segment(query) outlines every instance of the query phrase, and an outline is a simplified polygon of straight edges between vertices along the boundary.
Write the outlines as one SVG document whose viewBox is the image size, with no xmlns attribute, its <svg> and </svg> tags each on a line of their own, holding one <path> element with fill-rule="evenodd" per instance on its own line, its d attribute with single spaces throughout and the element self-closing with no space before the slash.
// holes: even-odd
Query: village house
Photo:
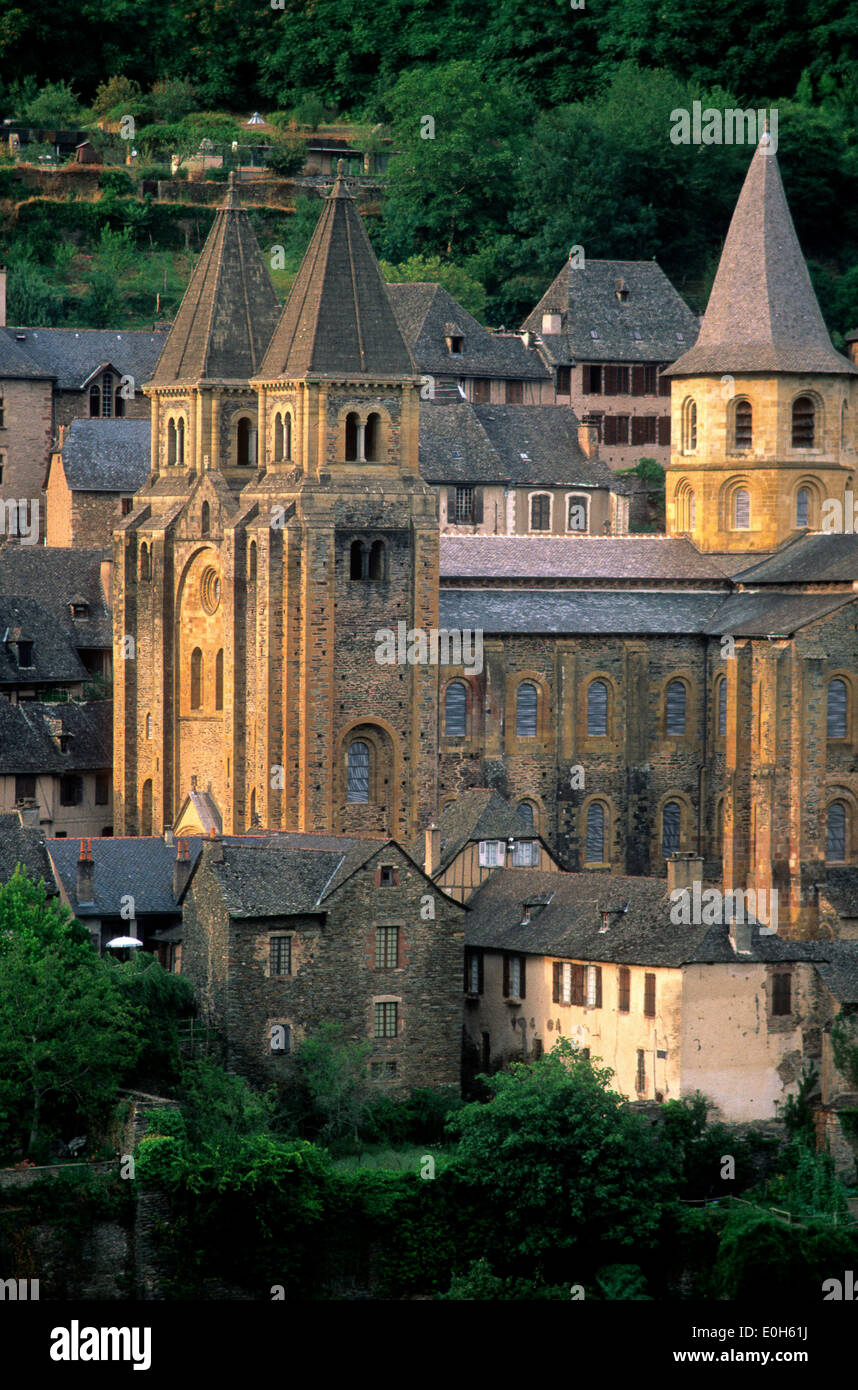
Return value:
<svg viewBox="0 0 858 1390">
<path fill-rule="evenodd" d="M 15 704 L 0 695 L 0 813 L 27 807 L 29 820 L 47 836 L 112 835 L 112 711 L 109 701 L 76 701 L 43 703 L 24 699 Z"/>
<path fill-rule="evenodd" d="M 448 798 L 435 823 L 411 847 L 411 855 L 440 888 L 459 902 L 467 903 L 474 892 L 498 868 L 534 868 L 546 872 L 558 871 L 560 867 L 549 847 L 539 835 L 538 808 L 526 799 L 514 808 L 496 792 L 487 788 L 462 789 L 456 796 Z M 467 715 L 464 686 L 461 693 L 460 725 L 464 729 Z M 452 697 L 449 703 L 451 722 L 454 717 Z"/>
<path fill-rule="evenodd" d="M 114 525 L 132 510 L 134 494 L 148 476 L 150 459 L 150 424 L 146 419 L 98 419 L 74 420 L 70 425 L 60 427 L 58 447 L 51 455 L 46 482 L 46 544 L 51 547 L 111 547 Z"/>
</svg>

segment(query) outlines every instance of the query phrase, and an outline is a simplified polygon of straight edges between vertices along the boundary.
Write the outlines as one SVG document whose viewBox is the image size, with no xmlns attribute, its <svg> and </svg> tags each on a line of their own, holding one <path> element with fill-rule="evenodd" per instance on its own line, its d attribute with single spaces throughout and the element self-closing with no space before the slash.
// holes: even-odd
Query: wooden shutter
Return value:
<svg viewBox="0 0 858 1390">
<path fill-rule="evenodd" d="M 481 995 L 484 990 L 484 952 L 480 949 L 477 953 L 478 971 L 478 991 Z"/>
<path fill-rule="evenodd" d="M 554 1003 L 561 1003 L 561 982 L 562 962 L 553 962 L 553 991 L 552 998 Z"/>
<path fill-rule="evenodd" d="M 659 445 L 669 446 L 670 442 L 670 416 L 660 416 L 657 421 L 658 427 L 658 434 L 657 441 Z"/>
<path fill-rule="evenodd" d="M 509 970 L 509 957 L 504 953 L 503 960 L 503 994 L 504 998 L 509 997 L 510 971 Z"/>
<path fill-rule="evenodd" d="M 483 488 L 475 488 L 473 493 L 472 516 L 472 522 L 475 524 L 482 524 L 484 513 L 483 500 Z"/>
<path fill-rule="evenodd" d="M 467 951 L 464 954 L 464 993 L 470 993 L 470 975 L 472 956 L 473 952 Z"/>
<path fill-rule="evenodd" d="M 645 443 L 645 418 L 640 416 L 631 416 L 631 443 L 634 445 L 640 445 Z"/>
<path fill-rule="evenodd" d="M 375 887 L 381 887 L 381 865 L 375 869 L 373 882 Z"/>
<path fill-rule="evenodd" d="M 654 973 L 645 973 L 644 1015 L 651 1018 L 655 1017 L 656 1009 L 656 978 Z"/>
<path fill-rule="evenodd" d="M 847 688 L 845 682 L 838 678 L 829 682 L 827 693 L 827 738 L 832 739 L 843 739 L 847 737 Z"/>
<path fill-rule="evenodd" d="M 447 518 L 448 524 L 454 524 L 456 520 L 456 491 L 455 487 L 447 487 Z"/>
<path fill-rule="evenodd" d="M 607 445 L 614 445 L 618 443 L 617 434 L 617 417 L 607 415 L 604 419 L 604 443 Z"/>
<path fill-rule="evenodd" d="M 519 957 L 520 967 L 520 990 L 519 997 L 523 1000 L 526 996 L 526 959 L 523 955 Z"/>
<path fill-rule="evenodd" d="M 632 368 L 632 389 L 631 394 L 634 396 L 640 396 L 645 394 L 645 373 L 643 365 L 634 365 Z"/>
<path fill-rule="evenodd" d="M 619 968 L 619 990 L 618 1007 L 620 1012 L 628 1012 L 630 1007 L 630 969 L 624 966 Z"/>
<path fill-rule="evenodd" d="M 617 370 L 616 366 L 611 364 L 606 364 L 604 368 L 604 395 L 615 395 L 618 393 Z"/>
<path fill-rule="evenodd" d="M 584 966 L 580 964 L 573 964 L 571 968 L 571 977 L 570 1000 L 570 1004 L 582 1006 L 584 1002 L 584 989 L 585 985 Z"/>
<path fill-rule="evenodd" d="M 602 1008 L 602 970 L 600 965 L 593 967 L 595 974 L 595 998 L 594 1007 L 598 1008 Z"/>
</svg>

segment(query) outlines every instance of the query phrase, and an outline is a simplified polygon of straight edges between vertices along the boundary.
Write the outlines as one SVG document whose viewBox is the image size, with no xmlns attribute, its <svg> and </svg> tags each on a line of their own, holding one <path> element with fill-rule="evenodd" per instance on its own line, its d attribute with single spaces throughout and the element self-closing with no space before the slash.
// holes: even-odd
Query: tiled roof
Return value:
<svg viewBox="0 0 858 1390">
<path fill-rule="evenodd" d="M 327 200 L 257 375 L 258 380 L 312 376 L 361 378 L 415 376 L 416 368 L 397 321 L 362 219 L 343 179 L 339 176 Z"/>
<path fill-rule="evenodd" d="M 819 885 L 819 890 L 839 915 L 845 918 L 858 918 L 858 868 L 854 867 L 833 868 L 829 866 L 826 871 L 826 880 Z"/>
<path fill-rule="evenodd" d="M 830 959 L 816 966 L 818 973 L 834 998 L 843 1004 L 858 1004 L 858 942 L 852 941 L 824 943 Z"/>
<path fill-rule="evenodd" d="M 231 917 L 247 918 L 287 915 L 293 913 L 321 911 L 320 900 L 326 886 L 341 863 L 343 853 L 280 848 L 270 849 L 259 846 L 224 846 L 223 861 L 211 866 Z"/>
<path fill-rule="evenodd" d="M 583 266 L 572 265 L 571 257 L 522 326 L 540 336 L 544 355 L 552 363 L 571 363 L 577 360 L 625 362 L 671 362 L 697 339 L 698 321 L 655 261 L 620 261 L 587 259 Z M 562 315 L 560 335 L 543 334 L 543 314 Z M 628 290 L 627 298 L 621 300 L 617 290 Z"/>
<path fill-rule="evenodd" d="M 500 483 L 513 486 L 579 486 L 611 488 L 615 479 L 607 465 L 597 458 L 589 459 L 578 443 L 578 420 L 568 407 L 485 405 L 462 402 L 438 405 L 420 412 L 420 473 L 427 482 L 438 484 Z"/>
<path fill-rule="evenodd" d="M 66 481 L 71 490 L 132 493 L 142 486 L 150 472 L 150 421 L 146 419 L 79 419 L 72 421 L 61 450 Z"/>
<path fill-rule="evenodd" d="M 730 225 L 697 343 L 674 363 L 669 375 L 684 376 L 716 372 L 854 373 L 858 369 L 834 350 L 813 289 L 786 200 L 775 153 L 766 153 L 762 142 L 753 155 Z"/>
<path fill-rule="evenodd" d="M 51 839 L 46 844 L 55 871 L 78 917 L 120 916 L 123 896 L 130 895 L 134 900 L 135 915 L 177 913 L 178 909 L 173 894 L 173 875 L 177 852 L 176 844 L 169 845 L 161 837 L 93 838 L 91 842 L 94 865 L 94 902 L 83 906 L 77 905 L 77 867 L 80 856 L 81 838 Z M 199 837 L 188 840 L 190 862 L 195 864 L 203 842 Z"/>
<path fill-rule="evenodd" d="M 440 624 L 446 628 L 476 630 L 494 634 L 520 633 L 600 635 L 627 634 L 640 636 L 682 633 L 703 633 L 723 602 L 723 594 L 704 591 L 685 592 L 597 589 L 554 589 L 517 587 L 513 589 L 442 588 L 439 596 Z"/>
<path fill-rule="evenodd" d="M 0 773 L 52 773 L 58 775 L 73 771 L 110 769 L 112 763 L 112 703 L 107 701 L 52 703 L 27 701 L 14 705 L 5 697 L 0 696 Z M 56 737 L 61 733 L 69 736 L 67 753 L 62 753 Z"/>
<path fill-rule="evenodd" d="M 81 390 L 95 371 L 109 363 L 121 375 L 131 375 L 137 389 L 148 379 L 165 343 L 165 331 L 125 330 L 121 331 L 65 328 L 23 328 L 7 327 L 1 332 L 46 374 L 55 377 L 60 390 Z"/>
<path fill-rule="evenodd" d="M 535 838 L 535 831 L 517 810 L 494 789 L 476 788 L 460 792 L 455 801 L 441 811 L 435 822 L 440 834 L 440 870 L 446 868 L 469 842 L 485 839 Z M 409 851 L 410 855 L 421 867 L 425 867 L 425 832 L 417 838 Z"/>
<path fill-rule="evenodd" d="M 760 592 L 734 594 L 728 597 L 705 629 L 710 635 L 729 634 L 738 637 L 789 637 L 797 630 L 849 603 L 856 601 L 857 596 L 851 593 L 832 593 L 816 595 Z"/>
<path fill-rule="evenodd" d="M 19 863 L 24 867 L 30 877 L 44 882 L 49 896 L 55 896 L 58 890 L 55 883 L 50 860 L 47 853 L 43 834 L 38 828 L 22 827 L 17 813 L 0 813 L 0 883 L 8 883 Z"/>
<path fill-rule="evenodd" d="M 417 282 L 413 283 L 387 283 L 387 291 L 400 328 L 419 370 L 432 375 L 514 379 L 550 379 L 550 373 L 535 351 L 527 348 L 516 334 L 493 334 L 484 327 L 438 283 Z M 462 354 L 450 354 L 445 338 L 452 326 L 463 339 Z"/>
<path fill-rule="evenodd" d="M 567 538 L 496 536 L 441 536 L 440 573 L 442 579 L 562 579 L 726 579 L 720 559 L 699 552 L 687 538 L 649 537 L 606 537 L 572 536 Z"/>
<path fill-rule="evenodd" d="M 10 334 L 16 331 L 6 329 L 0 333 L 0 379 L 52 379 L 52 374 L 41 367 L 30 357 Z"/>
<path fill-rule="evenodd" d="M 28 546 L 14 543 L 0 544 L 0 594 L 26 597 L 37 600 L 65 630 L 74 646 L 79 649 L 111 649 L 113 640 L 111 611 L 108 607 L 101 579 L 101 562 L 110 559 L 110 551 L 90 548 Z M 89 609 L 87 620 L 73 620 L 70 605 L 74 598 L 83 598 Z"/>
<path fill-rule="evenodd" d="M 812 533 L 802 535 L 790 541 L 775 553 L 751 564 L 734 575 L 737 582 L 748 585 L 854 582 L 858 579 L 858 534 Z"/>
<path fill-rule="evenodd" d="M 88 679 L 87 673 L 65 627 L 39 601 L 25 597 L 0 597 L 0 684 L 15 687 L 32 683 L 77 682 Z M 18 667 L 16 642 L 19 637 L 32 642 L 32 667 Z"/>
<path fill-rule="evenodd" d="M 252 376 L 260 363 L 274 331 L 281 308 L 246 210 L 242 207 L 231 182 L 225 203 L 219 208 L 151 379 L 153 385 L 162 386 L 211 380 L 243 380 Z"/>
</svg>

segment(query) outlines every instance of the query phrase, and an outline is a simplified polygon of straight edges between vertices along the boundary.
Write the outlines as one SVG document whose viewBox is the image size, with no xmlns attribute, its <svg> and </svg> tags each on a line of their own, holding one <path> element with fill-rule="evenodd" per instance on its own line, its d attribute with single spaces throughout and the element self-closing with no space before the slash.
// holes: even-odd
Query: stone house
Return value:
<svg viewBox="0 0 858 1390">
<path fill-rule="evenodd" d="M 329 1023 L 339 1024 L 349 1040 L 370 1042 L 370 1078 L 396 1093 L 417 1086 L 458 1087 L 461 1061 L 461 986 L 465 908 L 446 895 L 394 841 L 379 838 L 277 834 L 269 836 L 207 839 L 183 896 L 182 973 L 194 983 L 203 1020 L 224 1037 L 228 1067 L 259 1080 L 272 1080 L 295 1043 Z"/>
<path fill-rule="evenodd" d="M 46 483 L 46 544 L 51 547 L 111 547 L 114 527 L 132 508 L 134 494 L 148 477 L 150 456 L 150 425 L 146 419 L 103 419 L 73 420 L 69 426 L 61 426 L 57 449 L 51 454 Z"/>
<path fill-rule="evenodd" d="M 666 467 L 671 457 L 670 381 L 665 375 L 666 367 L 696 342 L 699 324 L 696 318 L 655 261 L 612 261 L 579 257 L 574 247 L 567 262 L 523 325 L 527 343 L 534 342 L 554 378 L 555 399 L 570 406 L 580 420 L 596 425 L 604 460 L 613 470 L 633 467 L 641 457 L 650 457 Z"/>
<path fill-rule="evenodd" d="M 43 703 L 24 699 L 14 704 L 0 696 L 0 813 L 27 806 L 29 819 L 47 836 L 112 835 L 112 710 L 108 701 L 64 702 Z"/>
<path fill-rule="evenodd" d="M 112 672 L 113 623 L 111 614 L 112 564 L 109 550 L 5 544 L 0 546 L 0 596 L 0 604 L 7 604 L 7 621 L 0 631 L 0 670 L 6 658 L 6 679 L 0 680 L 0 687 L 12 698 L 44 698 L 40 690 L 81 696 L 84 683 L 98 679 L 109 680 Z M 15 619 L 14 603 L 18 603 L 21 622 Z M 20 641 L 33 644 L 21 651 Z"/>
</svg>

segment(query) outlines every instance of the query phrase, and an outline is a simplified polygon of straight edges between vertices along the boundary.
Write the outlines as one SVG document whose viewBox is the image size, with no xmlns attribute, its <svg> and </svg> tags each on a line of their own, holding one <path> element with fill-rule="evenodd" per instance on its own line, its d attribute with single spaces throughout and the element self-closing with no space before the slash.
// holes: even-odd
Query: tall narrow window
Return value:
<svg viewBox="0 0 858 1390">
<path fill-rule="evenodd" d="M 530 529 L 534 532 L 544 532 L 550 530 L 551 499 L 548 494 L 538 494 L 531 497 L 530 510 Z"/>
<path fill-rule="evenodd" d="M 606 838 L 605 834 L 606 824 L 605 805 L 601 802 L 595 801 L 590 803 L 587 811 L 585 845 L 586 863 L 606 863 Z"/>
<path fill-rule="evenodd" d="M 203 664 L 202 653 L 199 648 L 195 648 L 191 653 L 190 676 L 190 709 L 201 709 L 203 701 Z"/>
<path fill-rule="evenodd" d="M 153 818 L 153 784 L 150 778 L 143 783 L 141 801 L 141 836 L 152 836 Z"/>
<path fill-rule="evenodd" d="M 608 689 L 606 683 L 600 680 L 595 680 L 589 685 L 587 693 L 587 730 L 588 736 L 606 736 L 608 731 L 607 727 L 608 707 Z"/>
<path fill-rule="evenodd" d="M 397 968 L 399 964 L 399 930 L 397 926 L 377 926 L 376 931 L 376 956 L 375 963 L 377 969 L 390 969 Z"/>
<path fill-rule="evenodd" d="M 368 577 L 369 563 L 369 554 L 367 548 L 363 542 L 355 539 L 350 546 L 350 580 L 360 580 Z"/>
<path fill-rule="evenodd" d="M 630 971 L 629 967 L 621 966 L 618 972 L 618 1012 L 629 1012 L 630 1008 Z"/>
<path fill-rule="evenodd" d="M 683 737 L 686 732 L 686 687 L 682 681 L 674 680 L 669 683 L 666 690 L 665 702 L 666 710 L 666 736 L 671 737 Z"/>
<path fill-rule="evenodd" d="M 185 462 L 185 419 L 180 417 L 176 424 L 176 462 L 178 466 L 184 466 Z"/>
<path fill-rule="evenodd" d="M 841 429 L 840 438 L 841 448 L 846 448 L 848 441 L 848 406 L 845 400 L 841 407 Z"/>
<path fill-rule="evenodd" d="M 453 519 L 457 523 L 472 524 L 474 519 L 474 488 L 470 486 L 457 486 L 455 490 L 455 514 Z"/>
<path fill-rule="evenodd" d="M 222 648 L 217 652 L 215 664 L 215 706 L 216 710 L 223 710 L 223 705 L 224 663 L 224 654 Z"/>
<path fill-rule="evenodd" d="M 274 461 L 282 460 L 284 456 L 284 441 L 283 418 L 281 412 L 276 412 L 274 419 L 273 442 Z"/>
<path fill-rule="evenodd" d="M 683 446 L 685 451 L 692 451 L 697 449 L 697 408 L 695 400 L 690 400 L 685 403 L 683 423 Z"/>
<path fill-rule="evenodd" d="M 679 852 L 680 848 L 681 818 L 681 808 L 678 802 L 670 801 L 665 804 L 662 813 L 662 853 L 665 857 L 671 854 Z"/>
<path fill-rule="evenodd" d="M 750 495 L 747 488 L 742 487 L 736 489 L 732 496 L 732 523 L 733 529 L 739 530 L 750 529 Z"/>
<path fill-rule="evenodd" d="M 636 1081 L 636 1090 L 639 1094 L 645 1092 L 646 1088 L 645 1057 L 645 1053 L 643 1049 L 637 1049 L 637 1056 Z"/>
<path fill-rule="evenodd" d="M 588 965 L 586 969 L 586 993 L 585 1000 L 587 1008 L 602 1008 L 602 975 L 600 966 Z"/>
<path fill-rule="evenodd" d="M 847 825 L 846 806 L 841 802 L 833 802 L 828 808 L 827 817 L 826 860 L 833 862 L 844 862 L 846 858 L 846 833 Z"/>
<path fill-rule="evenodd" d="M 466 733 L 467 689 L 463 681 L 454 681 L 447 688 L 445 695 L 445 737 L 464 738 Z"/>
<path fill-rule="evenodd" d="M 250 542 L 248 565 L 248 578 L 251 583 L 257 581 L 257 545 L 255 540 Z"/>
<path fill-rule="evenodd" d="M 176 424 L 174 419 L 170 418 L 167 423 L 167 462 L 169 466 L 175 465 L 177 461 L 177 437 Z"/>
<path fill-rule="evenodd" d="M 718 733 L 719 737 L 726 737 L 727 729 L 727 682 L 726 677 L 721 677 L 718 683 Z"/>
<path fill-rule="evenodd" d="M 537 730 L 538 695 L 537 688 L 532 682 L 524 681 L 518 687 L 516 695 L 516 737 L 521 738 L 537 737 Z"/>
<path fill-rule="evenodd" d="M 102 380 L 102 417 L 107 418 L 112 417 L 113 411 L 113 375 L 109 372 L 104 372 Z"/>
<path fill-rule="evenodd" d="M 359 739 L 349 746 L 347 760 L 347 801 L 351 803 L 369 803 L 370 759 L 369 745 L 365 742 Z"/>
<path fill-rule="evenodd" d="M 101 414 L 101 392 L 98 384 L 94 384 L 90 387 L 89 396 L 89 413 L 91 418 L 98 418 Z"/>
<path fill-rule="evenodd" d="M 374 540 L 370 548 L 369 557 L 369 579 L 375 581 L 382 581 L 385 577 L 385 565 L 386 555 L 384 542 L 380 540 Z"/>
<path fill-rule="evenodd" d="M 365 457 L 367 461 L 378 461 L 380 446 L 380 416 L 374 412 L 368 416 L 365 427 Z"/>
<path fill-rule="evenodd" d="M 292 457 L 292 418 L 290 413 L 286 412 L 283 421 L 283 458 L 290 461 Z"/>
<path fill-rule="evenodd" d="M 251 442 L 252 426 L 249 417 L 242 417 L 238 422 L 236 436 L 236 457 L 238 466 L 250 466 L 254 461 L 251 456 Z"/>
<path fill-rule="evenodd" d="M 792 413 L 792 448 L 814 448 L 815 434 L 815 404 L 811 397 L 804 395 L 799 397 L 793 402 Z"/>
<path fill-rule="evenodd" d="M 656 977 L 654 973 L 646 972 L 645 977 L 644 1002 L 644 1013 L 645 1017 L 655 1018 L 656 1012 Z"/>
<path fill-rule="evenodd" d="M 201 534 L 205 536 L 210 533 L 210 507 L 208 502 L 204 500 L 201 510 Z"/>
<path fill-rule="evenodd" d="M 5 402 L 2 393 L 0 393 L 0 429 L 5 428 Z"/>
<path fill-rule="evenodd" d="M 532 803 L 527 801 L 523 801 L 518 804 L 517 809 L 519 815 L 526 824 L 529 829 L 536 830 L 534 808 Z"/>
<path fill-rule="evenodd" d="M 736 403 L 734 418 L 734 447 L 738 450 L 747 450 L 751 448 L 753 431 L 752 420 L 752 408 L 749 402 L 743 400 Z"/>
<path fill-rule="evenodd" d="M 785 971 L 772 974 L 772 1007 L 771 1011 L 774 1016 L 787 1016 L 791 1014 L 791 975 Z"/>
<path fill-rule="evenodd" d="M 345 428 L 345 461 L 356 461 L 358 456 L 358 415 L 351 411 L 346 417 Z"/>
<path fill-rule="evenodd" d="M 141 580 L 147 581 L 151 579 L 151 553 L 148 544 L 142 543 L 140 553 L 140 576 Z"/>
<path fill-rule="evenodd" d="M 839 678 L 835 678 L 829 682 L 827 690 L 827 739 L 845 739 L 847 734 L 848 691 L 845 681 Z"/>
<path fill-rule="evenodd" d="M 398 1006 L 396 1002 L 381 1002 L 374 1005 L 374 1032 L 376 1038 L 393 1038 L 397 1037 Z"/>
<path fill-rule="evenodd" d="M 808 488 L 804 487 L 798 489 L 796 496 L 796 517 L 795 524 L 796 528 L 807 528 L 809 524 L 810 500 L 810 492 Z"/>
</svg>

